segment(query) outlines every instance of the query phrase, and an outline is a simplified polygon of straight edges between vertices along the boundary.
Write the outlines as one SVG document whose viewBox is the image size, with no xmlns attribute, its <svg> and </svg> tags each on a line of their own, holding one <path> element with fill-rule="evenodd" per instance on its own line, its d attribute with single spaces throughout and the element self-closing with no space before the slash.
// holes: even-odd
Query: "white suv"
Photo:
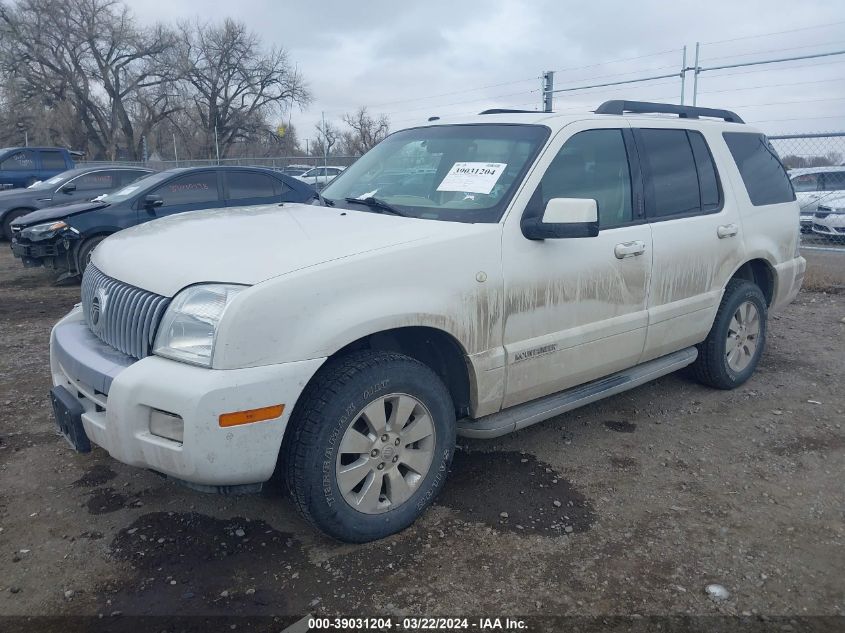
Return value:
<svg viewBox="0 0 845 633">
<path fill-rule="evenodd" d="M 79 451 L 98 444 L 121 462 L 151 469 L 209 491 L 253 491 L 279 470 L 303 516 L 331 536 L 356 543 L 383 537 L 410 525 L 434 499 L 447 477 L 457 435 L 495 438 L 690 365 L 700 381 L 717 388 L 731 389 L 748 380 L 763 353 L 768 313 L 791 302 L 801 287 L 806 262 L 798 255 L 797 204 L 788 176 L 764 136 L 727 111 L 615 100 L 583 116 L 499 111 L 395 132 L 344 172 L 314 205 L 284 204 L 177 215 L 123 231 L 98 246 L 82 283 L 82 303 L 56 325 L 51 336 L 52 398 L 59 426 Z"/>
</svg>

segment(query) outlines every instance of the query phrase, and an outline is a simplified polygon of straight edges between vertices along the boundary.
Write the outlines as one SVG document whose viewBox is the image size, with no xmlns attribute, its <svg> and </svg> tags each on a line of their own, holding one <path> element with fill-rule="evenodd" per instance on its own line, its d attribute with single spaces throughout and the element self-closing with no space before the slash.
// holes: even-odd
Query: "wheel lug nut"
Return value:
<svg viewBox="0 0 845 633">
<path fill-rule="evenodd" d="M 378 449 L 373 449 L 370 454 L 372 458 L 373 457 L 377 457 L 379 454 L 379 453 Z"/>
<path fill-rule="evenodd" d="M 398 460 L 398 456 L 394 456 L 392 460 L 393 463 L 396 463 Z"/>
<path fill-rule="evenodd" d="M 385 464 L 383 463 L 379 463 L 377 467 L 378 470 L 383 470 L 385 466 Z"/>
<path fill-rule="evenodd" d="M 389 438 L 390 437 L 386 434 L 385 434 L 381 436 L 381 441 L 383 442 L 387 442 Z"/>
<path fill-rule="evenodd" d="M 397 446 L 401 445 L 400 444 L 400 438 L 397 438 L 394 443 Z"/>
</svg>

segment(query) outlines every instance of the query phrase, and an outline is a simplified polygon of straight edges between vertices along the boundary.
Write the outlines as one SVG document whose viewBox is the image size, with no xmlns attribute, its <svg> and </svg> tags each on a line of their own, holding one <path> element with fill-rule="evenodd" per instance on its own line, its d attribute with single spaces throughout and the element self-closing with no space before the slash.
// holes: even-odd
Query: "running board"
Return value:
<svg viewBox="0 0 845 633">
<path fill-rule="evenodd" d="M 489 439 L 498 437 L 527 427 L 604 398 L 623 392 L 680 369 L 694 362 L 698 354 L 696 347 L 691 347 L 639 365 L 587 384 L 547 396 L 476 419 L 464 418 L 458 421 L 457 435 L 464 437 Z"/>
</svg>

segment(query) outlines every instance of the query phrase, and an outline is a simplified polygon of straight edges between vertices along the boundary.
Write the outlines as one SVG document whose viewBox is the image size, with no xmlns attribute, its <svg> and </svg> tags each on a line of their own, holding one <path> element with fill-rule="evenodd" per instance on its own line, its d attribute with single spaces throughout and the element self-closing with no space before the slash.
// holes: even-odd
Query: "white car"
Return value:
<svg viewBox="0 0 845 633">
<path fill-rule="evenodd" d="M 819 206 L 826 204 L 829 199 L 845 194 L 845 167 L 826 166 L 822 167 L 800 168 L 789 170 L 789 175 L 795 191 L 800 208 L 800 226 L 802 232 L 808 233 L 813 230 L 814 216 Z"/>
<path fill-rule="evenodd" d="M 839 195 L 827 199 L 818 205 L 813 217 L 812 230 L 814 234 L 822 235 L 836 240 L 845 244 L 845 191 Z"/>
<path fill-rule="evenodd" d="M 296 177 L 296 178 L 313 186 L 319 190 L 330 182 L 347 168 L 340 166 L 320 166 L 315 167 Z"/>
<path fill-rule="evenodd" d="M 313 525 L 340 540 L 364 543 L 410 526 L 434 499 L 445 482 L 458 435 L 477 438 L 499 437 L 690 365 L 701 382 L 722 389 L 736 388 L 750 378 L 764 350 L 768 314 L 792 302 L 802 283 L 806 261 L 798 255 L 797 204 L 787 174 L 763 135 L 729 111 L 614 100 L 582 115 L 500 112 L 437 122 L 393 133 L 328 186 L 320 203 L 213 210 L 169 217 L 116 233 L 98 245 L 83 278 L 81 303 L 53 328 L 50 346 L 54 410 L 61 430 L 81 452 L 97 444 L 118 460 L 212 491 L 254 491 L 280 470 L 298 509 Z M 392 175 L 409 169 L 410 190 Z"/>
</svg>

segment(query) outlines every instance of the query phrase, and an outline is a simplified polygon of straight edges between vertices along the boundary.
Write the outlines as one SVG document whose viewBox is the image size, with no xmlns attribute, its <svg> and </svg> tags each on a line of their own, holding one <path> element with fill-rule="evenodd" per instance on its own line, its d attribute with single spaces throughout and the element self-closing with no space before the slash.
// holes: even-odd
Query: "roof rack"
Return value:
<svg viewBox="0 0 845 633">
<path fill-rule="evenodd" d="M 539 111 L 534 110 L 514 109 L 495 108 L 491 109 L 485 110 L 479 113 L 479 115 L 497 114 L 516 113 L 530 113 L 535 114 Z"/>
<path fill-rule="evenodd" d="M 722 119 L 727 122 L 743 124 L 745 122 L 735 113 L 728 110 L 660 103 L 618 100 L 611 100 L 603 103 L 595 110 L 595 114 L 603 114 L 622 115 L 627 112 L 634 113 L 654 113 L 677 114 L 680 118 L 697 119 L 702 116 Z"/>
</svg>

